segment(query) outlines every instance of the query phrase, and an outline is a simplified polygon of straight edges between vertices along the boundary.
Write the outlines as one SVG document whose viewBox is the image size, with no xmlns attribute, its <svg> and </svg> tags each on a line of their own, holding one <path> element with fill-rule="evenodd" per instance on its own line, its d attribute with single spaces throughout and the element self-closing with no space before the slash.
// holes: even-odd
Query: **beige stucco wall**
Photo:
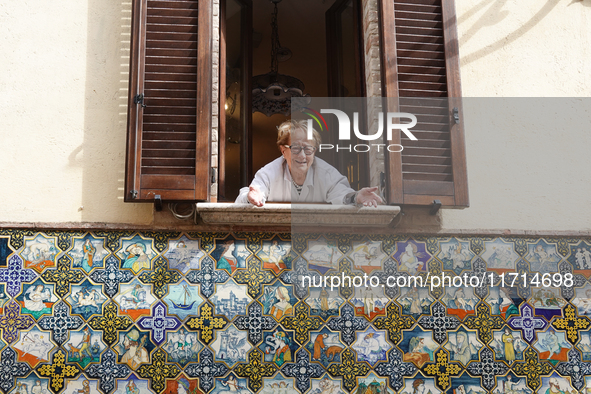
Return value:
<svg viewBox="0 0 591 394">
<path fill-rule="evenodd" d="M 0 169 L 2 180 L 0 188 L 0 222 L 92 222 L 150 224 L 154 220 L 150 204 L 123 204 L 123 186 L 130 18 L 131 2 L 97 0 L 52 2 L 31 0 L 0 2 L 0 47 L 4 60 L 0 64 Z M 496 119 L 496 133 L 482 133 L 481 122 L 489 114 L 470 102 L 465 104 L 466 134 L 471 208 L 461 211 L 445 211 L 440 219 L 445 229 L 591 230 L 591 210 L 586 205 L 591 188 L 585 178 L 591 163 L 587 152 L 591 142 L 589 135 L 573 135 L 555 127 L 528 129 L 516 134 L 502 124 L 503 119 Z M 465 96 L 477 97 L 530 96 L 591 96 L 589 53 L 591 45 L 591 1 L 487 0 L 457 0 L 463 91 Z"/>
</svg>

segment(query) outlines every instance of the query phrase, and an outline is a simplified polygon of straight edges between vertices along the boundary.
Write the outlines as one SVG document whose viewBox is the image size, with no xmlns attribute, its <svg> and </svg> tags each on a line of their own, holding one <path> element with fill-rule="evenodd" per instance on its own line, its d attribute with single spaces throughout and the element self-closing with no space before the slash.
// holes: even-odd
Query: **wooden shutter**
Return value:
<svg viewBox="0 0 591 394">
<path fill-rule="evenodd" d="M 125 202 L 150 202 L 159 194 L 162 200 L 176 201 L 207 200 L 209 193 L 211 109 L 212 105 L 212 70 L 211 25 L 212 19 L 211 0 L 133 0 L 128 118 L 128 129 Z M 143 103 L 138 101 L 139 95 L 143 95 Z"/>
<path fill-rule="evenodd" d="M 417 116 L 418 124 L 410 130 L 419 140 L 414 142 L 399 133 L 391 143 L 401 143 L 405 149 L 400 153 L 387 153 L 388 200 L 390 204 L 431 205 L 434 200 L 440 200 L 443 206 L 460 207 L 468 206 L 467 178 L 461 100 L 458 46 L 454 0 L 380 0 L 381 11 L 382 41 L 383 96 L 388 97 L 388 112 L 408 112 Z"/>
</svg>

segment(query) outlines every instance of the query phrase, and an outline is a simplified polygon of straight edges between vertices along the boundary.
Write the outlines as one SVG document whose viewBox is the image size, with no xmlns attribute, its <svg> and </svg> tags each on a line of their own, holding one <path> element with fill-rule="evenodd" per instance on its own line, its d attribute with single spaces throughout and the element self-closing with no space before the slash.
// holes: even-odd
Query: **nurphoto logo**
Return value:
<svg viewBox="0 0 591 394">
<path fill-rule="evenodd" d="M 351 128 L 356 137 L 360 140 L 367 141 L 374 141 L 382 138 L 385 127 L 387 140 L 391 142 L 393 130 L 401 130 L 409 139 L 414 141 L 418 140 L 409 129 L 413 128 L 417 124 L 417 120 L 416 116 L 410 113 L 388 112 L 385 116 L 383 112 L 378 113 L 378 127 L 376 132 L 372 134 L 365 134 L 361 132 L 359 125 L 359 112 L 353 112 L 353 122 L 351 122 L 348 114 L 343 111 L 335 109 L 320 109 L 320 113 L 306 106 L 302 112 L 313 119 L 307 119 L 308 139 L 313 139 L 312 128 L 315 120 L 321 131 L 328 130 L 328 126 L 326 121 L 322 114 L 331 114 L 336 116 L 338 123 L 338 141 L 351 141 Z M 402 152 L 403 146 L 399 144 L 383 144 L 375 143 L 373 144 L 338 145 L 330 144 L 320 144 L 318 151 L 337 149 L 336 151 L 343 151 L 368 152 L 374 146 L 379 153 L 384 146 L 389 152 Z M 401 123 L 406 119 L 410 119 L 409 123 Z"/>
</svg>

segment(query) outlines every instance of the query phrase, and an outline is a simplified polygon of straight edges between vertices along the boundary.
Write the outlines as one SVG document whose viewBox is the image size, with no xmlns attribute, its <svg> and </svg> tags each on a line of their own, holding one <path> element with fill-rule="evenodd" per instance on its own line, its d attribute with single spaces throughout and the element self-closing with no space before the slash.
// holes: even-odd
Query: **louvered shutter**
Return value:
<svg viewBox="0 0 591 394">
<path fill-rule="evenodd" d="M 154 201 L 155 196 L 160 195 L 162 200 L 175 201 L 207 200 L 209 188 L 210 154 L 212 65 L 211 36 L 211 0 L 134 0 L 133 4 L 129 94 L 126 189 L 125 202 Z"/>
<path fill-rule="evenodd" d="M 382 56 L 384 87 L 383 95 L 388 98 L 388 111 L 393 112 L 407 112 L 417 116 L 418 124 L 411 131 L 419 140 L 413 142 L 402 133 L 393 143 L 400 143 L 405 147 L 401 153 L 387 153 L 388 199 L 390 204 L 430 205 L 435 200 L 440 200 L 443 206 L 458 207 L 468 207 L 467 175 L 462 117 L 458 46 L 454 0 L 381 0 L 382 33 Z"/>
</svg>

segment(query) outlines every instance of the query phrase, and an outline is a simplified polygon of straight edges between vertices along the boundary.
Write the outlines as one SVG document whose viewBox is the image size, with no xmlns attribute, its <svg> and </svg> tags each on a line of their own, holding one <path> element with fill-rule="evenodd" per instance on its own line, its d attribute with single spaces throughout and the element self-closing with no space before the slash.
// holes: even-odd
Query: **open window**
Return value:
<svg viewBox="0 0 591 394">
<path fill-rule="evenodd" d="M 274 5 L 268 0 L 220 0 L 220 14 L 214 16 L 212 0 L 134 0 L 133 5 L 128 124 L 128 138 L 125 201 L 137 202 L 172 201 L 211 201 L 211 185 L 217 183 L 218 201 L 234 201 L 240 187 L 247 186 L 256 171 L 279 155 L 276 145 L 276 128 L 287 116 L 252 113 L 252 76 L 268 72 L 270 59 L 270 16 Z M 403 153 L 386 154 L 385 176 L 389 204 L 429 205 L 437 199 L 445 206 L 463 207 L 468 205 L 461 103 L 455 99 L 460 97 L 458 51 L 453 0 L 374 0 L 380 11 L 380 44 L 364 36 L 362 0 L 309 1 L 284 1 L 280 4 L 279 25 L 282 46 L 290 48 L 293 56 L 279 65 L 280 72 L 300 78 L 306 85 L 305 92 L 314 97 L 361 97 L 365 95 L 365 64 L 368 52 L 363 44 L 380 45 L 383 95 L 399 99 L 390 111 L 413 112 L 408 97 L 447 98 L 446 103 L 416 115 L 428 126 L 417 130 L 419 141 L 409 141 L 398 135 L 395 142 L 405 146 Z M 354 188 L 368 187 L 370 165 L 362 155 L 331 157 L 329 151 L 325 159 L 346 175 Z"/>
</svg>

